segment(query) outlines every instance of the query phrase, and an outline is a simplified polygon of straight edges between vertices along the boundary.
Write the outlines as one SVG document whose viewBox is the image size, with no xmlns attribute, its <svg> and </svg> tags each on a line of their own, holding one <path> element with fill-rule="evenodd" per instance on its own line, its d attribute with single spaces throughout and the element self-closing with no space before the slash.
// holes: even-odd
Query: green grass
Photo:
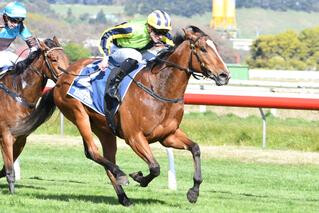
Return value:
<svg viewBox="0 0 319 213">
<path fill-rule="evenodd" d="M 188 203 L 185 193 L 192 184 L 193 166 L 191 155 L 184 151 L 174 151 L 178 190 L 174 191 L 167 190 L 167 168 L 168 164 L 165 151 L 158 149 L 153 149 L 155 155 L 161 166 L 161 175 L 157 178 L 146 188 L 142 188 L 130 179 L 130 184 L 124 188 L 127 194 L 135 204 L 132 208 L 126 208 L 119 205 L 113 189 L 100 166 L 88 160 L 84 157 L 82 145 L 78 144 L 63 145 L 39 141 L 35 143 L 28 143 L 21 157 L 21 163 L 22 179 L 16 183 L 16 195 L 9 195 L 5 178 L 0 180 L 1 189 L 0 198 L 1 212 L 11 213 L 26 212 L 38 213 L 47 212 L 157 212 L 284 212 L 316 212 L 319 208 L 319 186 L 318 182 L 319 170 L 316 165 L 284 165 L 253 163 L 243 163 L 236 160 L 219 160 L 209 156 L 203 157 L 202 161 L 203 181 L 198 201 L 195 205 Z M 118 153 L 118 165 L 127 173 L 142 170 L 143 174 L 147 172 L 146 164 L 141 160 L 129 148 L 119 148 Z"/>
<path fill-rule="evenodd" d="M 260 147 L 262 140 L 262 122 L 260 117 L 252 116 L 245 118 L 241 118 L 231 114 L 223 116 L 219 116 L 214 113 L 209 112 L 205 113 L 194 113 L 186 114 L 182 122 L 181 126 L 189 135 L 189 136 L 200 144 L 217 145 L 227 145 L 250 146 Z M 308 121 L 301 119 L 282 119 L 271 116 L 267 116 L 267 147 L 277 149 L 292 149 L 306 151 L 319 151 L 319 131 L 312 131 L 319 128 L 319 121 Z"/>
<path fill-rule="evenodd" d="M 224 145 L 247 146 L 261 147 L 262 139 L 262 121 L 260 117 L 255 116 L 251 116 L 247 118 L 241 118 L 232 114 L 220 116 L 211 112 L 205 113 L 193 113 L 185 114 L 180 127 L 188 134 L 191 139 L 202 145 Z M 289 149 L 305 151 L 319 151 L 319 131 L 314 131 L 314 129 L 319 129 L 319 121 L 309 121 L 301 119 L 282 119 L 271 116 L 267 116 L 267 148 L 274 149 Z M 34 133 L 38 134 L 60 134 L 60 118 L 57 111 L 48 122 L 47 122 Z M 70 122 L 65 119 L 65 126 L 64 133 L 67 135 L 78 135 L 78 130 Z"/>
</svg>

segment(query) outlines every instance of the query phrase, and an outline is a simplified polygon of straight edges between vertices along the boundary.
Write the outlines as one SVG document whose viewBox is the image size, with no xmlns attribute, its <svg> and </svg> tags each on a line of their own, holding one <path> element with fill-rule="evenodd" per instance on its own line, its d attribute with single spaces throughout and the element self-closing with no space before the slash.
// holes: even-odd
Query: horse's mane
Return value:
<svg viewBox="0 0 319 213">
<path fill-rule="evenodd" d="M 35 59 L 39 57 L 41 51 L 40 50 L 36 50 L 38 51 L 31 52 L 26 59 L 23 60 L 18 62 L 15 66 L 15 72 L 16 74 L 20 74 L 24 72 L 23 71 L 27 69 L 27 68 Z"/>
<path fill-rule="evenodd" d="M 15 67 L 15 72 L 18 74 L 22 73 L 23 71 L 27 69 L 29 65 L 31 65 L 34 60 L 40 56 L 41 52 L 41 50 L 39 49 L 36 51 L 34 51 L 29 54 L 27 58 L 23 60 L 18 62 Z M 43 42 L 50 48 L 56 47 L 58 46 L 54 41 L 50 39 L 47 39 Z"/>
<path fill-rule="evenodd" d="M 46 39 L 44 42 L 46 45 L 47 46 L 50 48 L 58 47 L 59 45 L 55 43 L 52 39 Z"/>
</svg>

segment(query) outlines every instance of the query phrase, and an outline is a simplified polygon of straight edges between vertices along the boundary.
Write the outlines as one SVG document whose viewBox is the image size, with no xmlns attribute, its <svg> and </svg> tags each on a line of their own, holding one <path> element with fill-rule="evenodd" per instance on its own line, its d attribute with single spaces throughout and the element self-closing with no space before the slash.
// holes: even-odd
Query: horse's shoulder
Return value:
<svg viewBox="0 0 319 213">
<path fill-rule="evenodd" d="M 147 79 L 150 74 L 151 74 L 149 69 L 146 67 L 145 67 L 141 69 L 137 74 L 134 79 L 140 81 L 144 79 Z"/>
<path fill-rule="evenodd" d="M 73 63 L 71 64 L 74 65 L 84 65 L 82 64 L 86 65 L 98 59 L 99 58 L 83 58 L 81 59 L 80 59 L 76 61 Z"/>
<path fill-rule="evenodd" d="M 91 63 L 95 60 L 97 59 L 91 58 L 82 58 L 84 59 L 80 59 L 74 62 L 69 66 L 68 70 L 72 70 L 74 73 L 74 71 L 80 69 L 78 70 L 82 70 L 80 68 L 84 67 L 85 66 L 86 66 Z"/>
</svg>

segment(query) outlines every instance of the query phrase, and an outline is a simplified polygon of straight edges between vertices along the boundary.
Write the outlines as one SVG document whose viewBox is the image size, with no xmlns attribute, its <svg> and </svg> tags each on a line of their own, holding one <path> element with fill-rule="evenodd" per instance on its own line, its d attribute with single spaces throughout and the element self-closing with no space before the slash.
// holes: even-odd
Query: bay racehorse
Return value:
<svg viewBox="0 0 319 213">
<path fill-rule="evenodd" d="M 0 80 L 0 143 L 4 165 L 0 173 L 0 177 L 6 177 L 9 187 L 9 192 L 14 193 L 15 174 L 13 165 L 23 149 L 25 145 L 27 136 L 43 122 L 44 122 L 38 113 L 35 120 L 27 119 L 31 113 L 35 111 L 36 105 L 42 93 L 48 79 L 56 80 L 60 73 L 68 67 L 69 63 L 68 58 L 59 43 L 56 37 L 52 39 L 46 39 L 44 42 L 39 40 L 39 49 L 29 54 L 28 58 L 21 62 L 17 63 L 16 67 L 6 73 Z M 48 106 L 47 103 L 40 102 L 39 107 L 41 108 L 48 109 L 48 114 L 52 113 L 55 105 Z M 28 123 L 24 122 L 26 120 L 30 121 Z"/>
<path fill-rule="evenodd" d="M 193 157 L 195 170 L 193 178 L 194 183 L 187 193 L 188 200 L 192 203 L 196 203 L 199 193 L 199 187 L 202 181 L 200 155 L 200 150 L 198 144 L 192 141 L 179 127 L 183 116 L 184 108 L 183 98 L 189 79 L 191 75 L 204 77 L 214 80 L 217 85 L 226 85 L 230 77 L 229 71 L 219 54 L 213 41 L 197 27 L 192 26 L 185 29 L 183 34 L 178 34 L 175 39 L 176 47 L 159 55 L 153 64 L 146 67 L 136 76 L 127 93 L 115 117 L 115 122 L 117 126 L 116 133 L 133 149 L 135 153 L 147 163 L 149 168 L 149 174 L 144 175 L 139 171 L 129 175 L 143 187 L 147 186 L 152 180 L 160 174 L 160 167 L 152 153 L 149 144 L 158 141 L 165 147 L 171 147 L 190 151 Z M 96 60 L 92 58 L 80 60 L 69 66 L 67 71 L 70 75 L 64 74 L 60 76 L 52 92 L 55 104 L 67 118 L 76 125 L 82 137 L 86 157 L 103 166 L 107 173 L 117 194 L 120 203 L 126 206 L 131 205 L 131 201 L 126 195 L 121 185 L 128 183 L 127 177 L 116 164 L 116 154 L 117 148 L 116 137 L 108 126 L 105 117 L 91 109 L 67 94 L 68 90 L 74 79 L 84 67 Z M 100 154 L 93 140 L 93 132 L 97 136 L 102 146 L 103 155 Z"/>
</svg>

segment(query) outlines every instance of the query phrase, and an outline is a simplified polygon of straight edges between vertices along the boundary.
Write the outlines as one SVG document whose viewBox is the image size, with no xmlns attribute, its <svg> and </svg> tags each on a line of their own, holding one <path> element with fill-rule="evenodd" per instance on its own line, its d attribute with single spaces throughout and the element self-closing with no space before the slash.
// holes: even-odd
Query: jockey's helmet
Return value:
<svg viewBox="0 0 319 213">
<path fill-rule="evenodd" d="M 156 29 L 161 30 L 171 30 L 172 28 L 171 23 L 171 19 L 169 15 L 165 12 L 161 10 L 156 10 L 154 11 L 148 15 L 147 22 L 150 26 Z"/>
<path fill-rule="evenodd" d="M 26 18 L 26 14 L 27 12 L 25 7 L 22 3 L 18 2 L 12 2 L 8 4 L 4 7 L 3 14 L 9 17 L 14 18 L 22 18 L 22 19 Z"/>
</svg>

